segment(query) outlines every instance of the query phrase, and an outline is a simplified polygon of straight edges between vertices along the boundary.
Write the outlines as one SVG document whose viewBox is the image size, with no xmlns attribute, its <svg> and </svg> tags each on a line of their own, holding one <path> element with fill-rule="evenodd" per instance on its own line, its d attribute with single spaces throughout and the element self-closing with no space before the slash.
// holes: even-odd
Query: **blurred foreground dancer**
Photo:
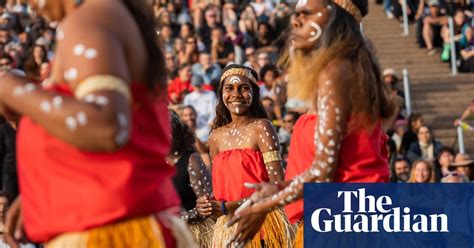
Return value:
<svg viewBox="0 0 474 248">
<path fill-rule="evenodd" d="M 386 146 L 386 137 L 381 128 L 382 121 L 391 117 L 394 112 L 394 104 L 388 97 L 377 62 L 359 28 L 360 21 L 368 12 L 367 0 L 300 0 L 297 5 L 296 13 L 292 21 L 291 40 L 288 51 L 290 90 L 293 96 L 312 101 L 312 114 L 301 117 L 295 128 L 291 143 L 286 181 L 280 185 L 270 184 L 251 185 L 259 190 L 236 212 L 232 223 L 239 219 L 235 237 L 231 241 L 240 243 L 248 241 L 237 235 L 250 220 L 248 216 L 255 213 L 270 211 L 276 207 L 284 206 L 302 198 L 304 182 L 388 182 L 389 174 Z M 299 221 L 299 228 L 295 245 L 301 248 L 303 244 L 303 207 L 301 202 L 287 209 L 293 222 Z"/>
<path fill-rule="evenodd" d="M 26 79 L 4 71 L 0 81 L 0 104 L 22 115 L 18 136 L 18 172 L 21 194 L 7 215 L 7 239 L 12 246 L 16 247 L 15 241 L 21 238 L 17 223 L 23 221 L 27 237 L 33 241 L 46 243 L 46 247 L 194 247 L 193 238 L 185 224 L 179 217 L 179 199 L 172 182 L 176 170 L 164 162 L 170 147 L 169 117 L 166 105 L 165 61 L 156 41 L 154 17 L 144 0 L 88 0 L 83 2 L 68 0 L 38 0 L 31 3 L 38 12 L 45 15 L 50 21 L 60 21 L 57 36 L 56 56 L 48 91 L 41 89 Z"/>
</svg>

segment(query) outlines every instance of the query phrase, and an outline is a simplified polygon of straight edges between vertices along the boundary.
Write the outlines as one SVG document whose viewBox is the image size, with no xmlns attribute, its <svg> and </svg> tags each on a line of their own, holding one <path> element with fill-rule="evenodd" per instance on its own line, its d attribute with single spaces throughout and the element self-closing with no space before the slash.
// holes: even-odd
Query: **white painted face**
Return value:
<svg viewBox="0 0 474 248">
<path fill-rule="evenodd" d="M 244 77 L 239 75 L 240 76 L 232 76 L 225 80 L 222 91 L 223 101 L 228 110 L 232 113 L 239 115 L 244 114 L 249 108 L 252 102 L 253 98 L 253 91 L 252 86 L 250 80 Z"/>
<path fill-rule="evenodd" d="M 297 5 L 296 3 L 296 8 L 300 8 L 307 4 L 307 0 L 298 0 Z"/>
<path fill-rule="evenodd" d="M 315 42 L 321 37 L 322 31 L 320 25 L 315 22 L 310 22 L 311 27 L 315 30 L 309 33 L 311 37 L 307 40 L 311 42 Z"/>
</svg>

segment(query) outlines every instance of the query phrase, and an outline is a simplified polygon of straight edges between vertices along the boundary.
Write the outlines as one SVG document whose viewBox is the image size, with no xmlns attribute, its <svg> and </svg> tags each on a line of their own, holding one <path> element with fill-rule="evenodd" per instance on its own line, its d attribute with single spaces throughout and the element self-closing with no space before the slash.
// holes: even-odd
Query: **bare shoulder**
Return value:
<svg viewBox="0 0 474 248">
<path fill-rule="evenodd" d="M 110 1 L 103 3 L 100 1 L 92 1 L 91 3 L 85 4 L 72 13 L 66 17 L 62 23 L 62 27 L 66 30 L 69 28 L 74 28 L 75 31 L 100 31 L 111 32 L 115 30 L 114 26 L 119 26 L 124 23 L 126 15 L 126 9 L 124 5 L 119 1 Z"/>
<path fill-rule="evenodd" d="M 333 60 L 323 69 L 319 78 L 320 83 L 321 82 L 332 81 L 338 84 L 342 84 L 345 82 L 350 81 L 353 75 L 352 70 L 352 65 L 350 61 L 346 59 L 336 59 L 334 60 Z"/>
<path fill-rule="evenodd" d="M 202 163 L 203 163 L 201 156 L 196 152 L 195 152 L 193 153 L 192 153 L 189 159 L 189 163 L 198 165 Z"/>
<path fill-rule="evenodd" d="M 255 119 L 255 121 L 251 123 L 251 125 L 256 131 L 260 133 L 273 130 L 274 129 L 273 125 L 270 120 L 266 119 Z"/>
<path fill-rule="evenodd" d="M 222 136 L 223 128 L 221 127 L 214 129 L 210 132 L 209 137 L 209 144 L 213 143 L 215 144 Z"/>
</svg>

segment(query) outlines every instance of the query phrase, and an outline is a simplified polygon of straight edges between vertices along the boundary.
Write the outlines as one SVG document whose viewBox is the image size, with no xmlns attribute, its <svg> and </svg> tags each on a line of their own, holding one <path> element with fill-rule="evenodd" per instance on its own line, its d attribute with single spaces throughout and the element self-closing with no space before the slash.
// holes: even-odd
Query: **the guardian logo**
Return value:
<svg viewBox="0 0 474 248">
<path fill-rule="evenodd" d="M 392 207 L 392 199 L 388 196 L 384 195 L 376 198 L 374 195 L 366 195 L 364 187 L 355 191 L 337 191 L 337 198 L 343 200 L 343 210 L 341 214 L 333 214 L 330 208 L 320 208 L 315 210 L 311 216 L 311 226 L 315 231 L 323 233 L 334 231 L 340 233 L 350 232 L 361 233 L 383 232 L 428 233 L 432 233 L 449 232 L 448 227 L 448 218 L 446 214 L 434 214 L 430 215 L 418 214 L 410 214 L 411 209 L 407 207 L 402 208 L 398 207 Z M 352 203 L 353 200 L 357 200 L 359 206 L 353 208 Z"/>
</svg>

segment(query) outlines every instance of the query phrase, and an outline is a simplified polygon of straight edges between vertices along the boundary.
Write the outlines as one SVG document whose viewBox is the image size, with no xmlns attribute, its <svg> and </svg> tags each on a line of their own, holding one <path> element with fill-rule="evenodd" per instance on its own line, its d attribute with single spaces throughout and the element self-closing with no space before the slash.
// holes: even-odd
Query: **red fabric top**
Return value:
<svg viewBox="0 0 474 248">
<path fill-rule="evenodd" d="M 343 139 L 338 159 L 338 167 L 333 178 L 335 182 L 389 182 L 389 176 L 388 154 L 386 146 L 387 137 L 383 132 L 379 122 L 370 133 L 365 128 L 360 128 L 350 133 Z M 309 168 L 313 161 L 315 154 L 314 133 L 317 116 L 307 114 L 301 116 L 295 125 L 291 141 L 285 180 L 289 180 L 300 174 Z M 303 217 L 303 201 L 301 200 L 285 206 L 285 210 L 291 223 L 294 223 Z"/>
<path fill-rule="evenodd" d="M 125 219 L 152 214 L 171 207 L 179 206 L 180 202 L 171 180 L 175 173 L 175 168 L 166 165 L 165 159 L 170 147 L 170 127 L 166 99 L 161 100 L 151 97 L 144 84 L 131 84 L 131 91 L 133 96 L 132 117 L 132 131 L 130 141 L 125 147 L 114 153 L 98 153 L 84 152 L 49 135 L 47 131 L 26 117 L 22 119 L 19 129 L 17 147 L 19 178 L 25 227 L 29 238 L 37 242 L 44 242 L 61 233 L 87 230 L 91 228 Z M 71 93 L 64 87 L 54 89 L 58 94 Z"/>
<path fill-rule="evenodd" d="M 168 95 L 170 102 L 172 98 L 172 94 L 178 96 L 178 102 L 173 102 L 176 103 L 181 103 L 184 99 L 184 94 L 186 94 L 193 91 L 193 88 L 191 84 L 190 80 L 184 82 L 183 83 L 179 77 L 176 77 L 168 86 Z"/>
<path fill-rule="evenodd" d="M 214 196 L 217 200 L 234 201 L 239 200 L 250 196 L 255 190 L 243 187 L 244 182 L 255 183 L 268 182 L 269 178 L 263 161 L 262 152 L 249 148 L 245 148 L 243 149 L 234 149 L 221 152 L 213 158 L 212 175 Z"/>
</svg>

